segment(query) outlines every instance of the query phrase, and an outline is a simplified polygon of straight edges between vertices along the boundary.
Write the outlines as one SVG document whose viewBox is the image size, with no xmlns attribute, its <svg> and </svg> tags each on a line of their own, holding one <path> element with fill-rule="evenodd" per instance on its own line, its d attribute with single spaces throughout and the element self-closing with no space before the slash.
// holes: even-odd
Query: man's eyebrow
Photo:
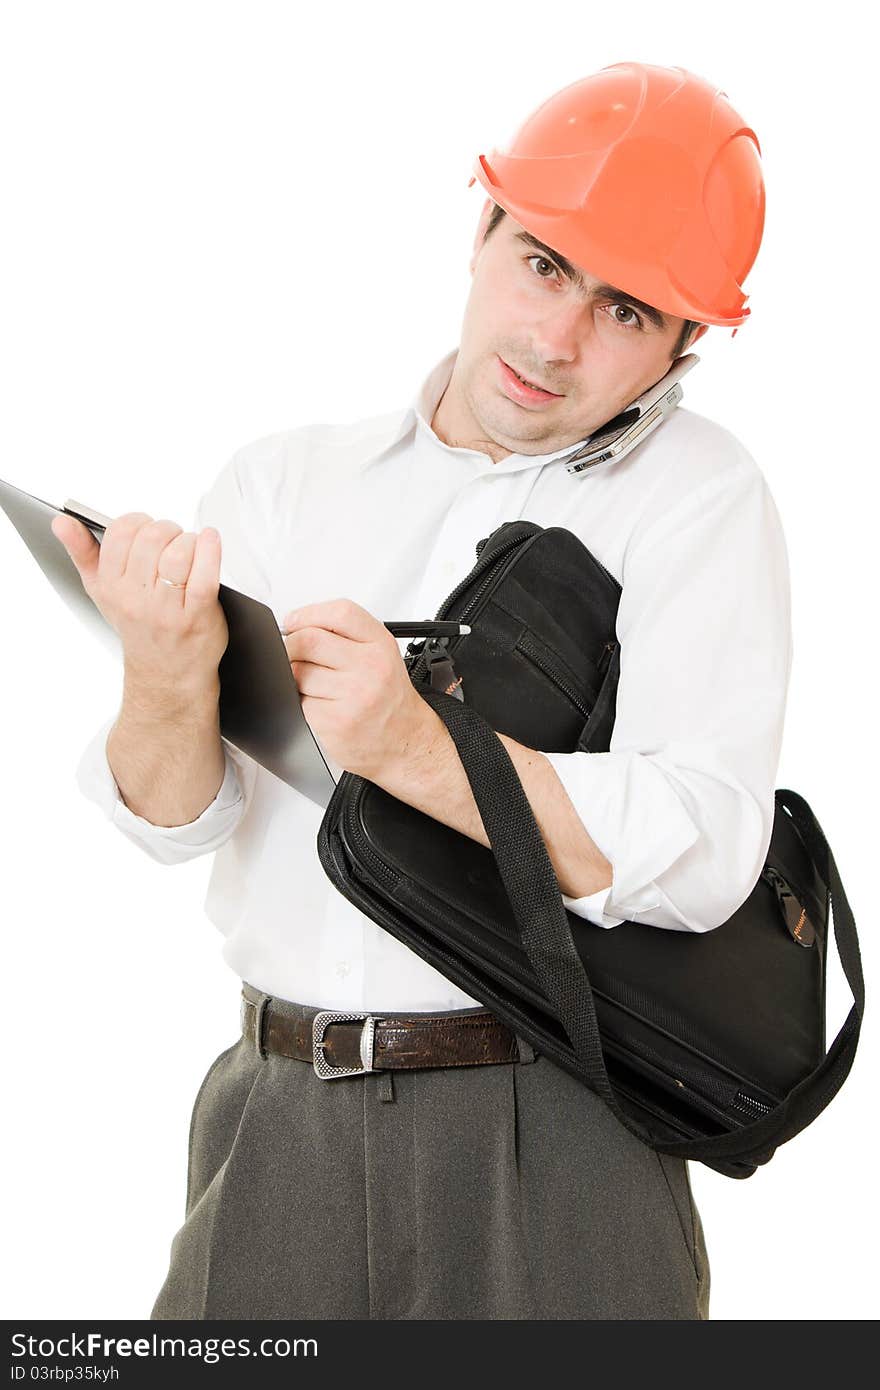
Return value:
<svg viewBox="0 0 880 1390">
<path fill-rule="evenodd" d="M 594 299 L 612 299 L 616 302 L 625 303 L 639 309 L 652 324 L 659 329 L 663 330 L 669 327 L 667 319 L 660 311 L 629 294 L 605 283 L 600 283 L 593 286 L 591 293 Z M 581 272 L 574 265 L 558 252 L 547 246 L 527 231 L 521 231 L 514 234 L 516 239 L 542 253 L 556 264 L 573 282 L 580 290 L 585 291 L 587 287 Z"/>
</svg>

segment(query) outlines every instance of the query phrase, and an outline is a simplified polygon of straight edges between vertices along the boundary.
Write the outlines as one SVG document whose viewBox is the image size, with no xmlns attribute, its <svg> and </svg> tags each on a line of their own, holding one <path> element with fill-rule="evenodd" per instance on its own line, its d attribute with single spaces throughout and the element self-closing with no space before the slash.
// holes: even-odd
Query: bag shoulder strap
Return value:
<svg viewBox="0 0 880 1390">
<path fill-rule="evenodd" d="M 529 802 L 506 748 L 490 725 L 476 710 L 443 693 L 420 688 L 419 693 L 441 718 L 455 744 L 482 819 L 529 960 L 544 993 L 566 1031 L 586 1081 L 630 1132 L 655 1148 L 651 1132 L 620 1107 L 605 1066 L 593 995 L 588 976 L 574 944 L 556 875 Z M 864 984 L 855 923 L 828 842 L 806 801 L 795 792 L 783 791 L 784 804 L 820 867 L 827 868 L 835 938 L 854 1005 L 824 1059 L 771 1113 L 752 1123 L 719 1136 L 662 1143 L 663 1151 L 685 1158 L 766 1161 L 769 1151 L 801 1131 L 825 1108 L 844 1082 L 854 1059 L 864 1006 Z"/>
</svg>

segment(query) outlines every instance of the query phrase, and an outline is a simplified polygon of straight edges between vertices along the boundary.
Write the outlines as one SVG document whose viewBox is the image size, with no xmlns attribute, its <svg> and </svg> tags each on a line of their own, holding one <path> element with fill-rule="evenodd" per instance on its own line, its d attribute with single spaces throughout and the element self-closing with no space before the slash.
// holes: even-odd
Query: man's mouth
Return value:
<svg viewBox="0 0 880 1390">
<path fill-rule="evenodd" d="M 559 394 L 551 392 L 541 384 L 524 376 L 511 366 L 510 368 L 518 378 L 523 383 L 535 390 L 547 392 L 549 394 Z"/>
<path fill-rule="evenodd" d="M 560 394 L 550 391 L 535 381 L 520 373 L 503 359 L 499 358 L 499 362 L 513 380 L 520 385 L 515 389 L 525 388 L 526 396 L 531 397 L 536 402 L 561 398 Z"/>
</svg>

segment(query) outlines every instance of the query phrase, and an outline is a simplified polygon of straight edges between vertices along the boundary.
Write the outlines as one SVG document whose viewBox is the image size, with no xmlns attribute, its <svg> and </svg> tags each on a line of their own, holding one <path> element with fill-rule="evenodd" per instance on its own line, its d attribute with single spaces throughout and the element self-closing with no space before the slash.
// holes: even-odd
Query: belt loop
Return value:
<svg viewBox="0 0 880 1390">
<path fill-rule="evenodd" d="M 534 1050 L 527 1040 L 516 1034 L 516 1038 L 518 1049 L 518 1062 L 523 1063 L 531 1063 L 535 1061 L 536 1055 Z"/>
<path fill-rule="evenodd" d="M 267 1006 L 271 1003 L 272 997 L 266 994 L 261 994 L 259 1002 L 255 1007 L 254 1040 L 257 1053 L 262 1060 L 266 1060 L 267 1053 L 263 1045 L 263 1033 L 264 1019 Z"/>
</svg>

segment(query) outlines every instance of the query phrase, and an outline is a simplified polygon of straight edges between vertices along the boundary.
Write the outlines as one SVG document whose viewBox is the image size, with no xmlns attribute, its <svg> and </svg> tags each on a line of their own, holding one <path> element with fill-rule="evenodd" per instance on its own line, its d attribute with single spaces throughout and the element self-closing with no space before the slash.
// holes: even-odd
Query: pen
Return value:
<svg viewBox="0 0 880 1390">
<path fill-rule="evenodd" d="M 469 634 L 471 630 L 469 626 L 450 621 L 425 621 L 423 622 L 387 622 L 383 625 L 396 637 L 450 637 Z"/>
<path fill-rule="evenodd" d="M 468 635 L 471 631 L 470 626 L 451 621 L 440 621 L 404 622 L 388 622 L 383 624 L 395 637 L 424 638 L 447 638 L 462 635 Z M 290 635 L 285 629 L 281 629 L 282 636 Z"/>
</svg>

